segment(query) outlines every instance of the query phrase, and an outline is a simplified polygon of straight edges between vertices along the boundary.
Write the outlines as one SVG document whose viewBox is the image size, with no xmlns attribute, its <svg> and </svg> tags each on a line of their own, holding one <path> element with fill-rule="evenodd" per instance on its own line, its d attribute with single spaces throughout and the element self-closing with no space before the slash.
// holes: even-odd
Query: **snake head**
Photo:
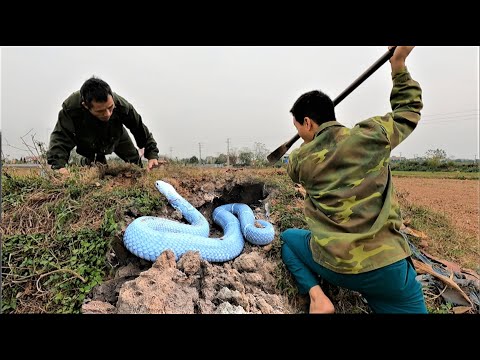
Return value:
<svg viewBox="0 0 480 360">
<path fill-rule="evenodd" d="M 157 180 L 155 183 L 156 188 L 164 195 L 168 198 L 169 198 L 176 195 L 177 193 L 174 187 L 170 184 L 166 182 L 161 180 Z"/>
</svg>

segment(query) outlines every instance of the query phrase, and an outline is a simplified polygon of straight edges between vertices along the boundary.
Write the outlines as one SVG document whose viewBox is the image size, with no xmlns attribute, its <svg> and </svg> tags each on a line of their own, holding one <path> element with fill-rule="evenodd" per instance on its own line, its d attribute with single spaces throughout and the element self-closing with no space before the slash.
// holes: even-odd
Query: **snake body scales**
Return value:
<svg viewBox="0 0 480 360">
<path fill-rule="evenodd" d="M 212 216 L 213 221 L 223 229 L 224 235 L 219 238 L 209 238 L 210 229 L 208 222 L 202 214 L 177 192 L 172 185 L 159 179 L 155 184 L 156 188 L 163 194 L 174 208 L 180 211 L 189 224 L 186 224 L 163 218 L 151 216 L 143 216 L 136 219 L 127 226 L 123 237 L 126 248 L 135 255 L 146 260 L 155 261 L 162 252 L 168 249 L 173 251 L 177 261 L 186 251 L 199 251 L 201 258 L 211 262 L 223 262 L 231 260 L 240 255 L 244 247 L 244 239 L 255 245 L 266 245 L 273 241 L 275 233 L 272 224 L 263 220 L 256 220 L 252 210 L 248 205 L 240 203 L 225 204 L 214 209 Z"/>
</svg>

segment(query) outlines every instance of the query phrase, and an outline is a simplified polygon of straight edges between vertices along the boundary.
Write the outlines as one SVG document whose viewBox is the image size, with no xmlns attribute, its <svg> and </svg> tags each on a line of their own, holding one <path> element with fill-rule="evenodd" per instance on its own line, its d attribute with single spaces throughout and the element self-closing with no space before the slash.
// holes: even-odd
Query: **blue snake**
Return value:
<svg viewBox="0 0 480 360">
<path fill-rule="evenodd" d="M 146 260 L 155 261 L 162 252 L 169 249 L 174 252 L 176 260 L 187 251 L 199 251 L 202 258 L 211 262 L 223 262 L 231 260 L 241 254 L 244 246 L 244 238 L 254 245 L 266 245 L 273 241 L 275 232 L 272 224 L 263 220 L 255 220 L 253 212 L 248 205 L 239 203 L 228 204 L 217 207 L 212 214 L 214 222 L 223 229 L 224 235 L 219 238 L 209 238 L 210 227 L 208 222 L 202 214 L 178 193 L 172 185 L 159 179 L 155 184 L 156 188 L 163 194 L 174 208 L 180 211 L 189 224 L 180 223 L 169 219 L 151 216 L 143 216 L 136 219 L 127 226 L 123 238 L 126 248 L 135 255 Z M 256 227 L 255 222 L 259 223 L 263 227 Z"/>
</svg>

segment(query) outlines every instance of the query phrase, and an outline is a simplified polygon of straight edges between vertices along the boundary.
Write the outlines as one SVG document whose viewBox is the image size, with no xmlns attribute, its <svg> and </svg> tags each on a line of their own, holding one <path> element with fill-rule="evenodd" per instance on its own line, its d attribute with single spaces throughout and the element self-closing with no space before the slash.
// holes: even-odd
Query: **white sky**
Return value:
<svg viewBox="0 0 480 360">
<path fill-rule="evenodd" d="M 32 129 L 36 139 L 47 143 L 63 101 L 93 74 L 108 82 L 113 91 L 126 98 L 137 110 L 156 140 L 161 154 L 181 158 L 199 155 L 199 142 L 203 157 L 227 152 L 227 139 L 230 139 L 230 148 L 254 147 L 255 142 L 263 143 L 268 150 L 272 151 L 296 134 L 289 111 L 295 100 L 303 93 L 315 89 L 323 90 L 333 99 L 387 51 L 387 46 L 367 47 L 299 47 L 255 46 L 235 47 L 231 46 L 207 47 L 6 47 L 0 48 L 1 81 L 0 94 L 2 149 L 5 155 L 16 157 L 29 155 L 20 138 Z M 428 149 L 444 149 L 449 157 L 479 159 L 479 48 L 475 46 L 467 47 L 433 47 L 417 46 L 406 60 L 412 77 L 422 85 L 424 105 L 421 122 L 413 134 L 391 154 L 409 157 L 424 155 Z M 387 62 L 336 107 L 337 121 L 349 127 L 371 116 L 382 115 L 390 111 L 389 97 L 391 89 L 390 66 Z M 300 139 L 292 149 L 300 145 Z"/>
</svg>

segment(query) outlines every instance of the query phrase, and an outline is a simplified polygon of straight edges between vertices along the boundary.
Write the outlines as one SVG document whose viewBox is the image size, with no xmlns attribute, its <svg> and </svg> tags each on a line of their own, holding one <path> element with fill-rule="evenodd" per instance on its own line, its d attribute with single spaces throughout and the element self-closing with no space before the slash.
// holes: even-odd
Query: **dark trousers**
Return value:
<svg viewBox="0 0 480 360">
<path fill-rule="evenodd" d="M 313 259 L 309 244 L 312 232 L 302 229 L 289 229 L 280 234 L 282 242 L 282 258 L 285 264 L 294 277 L 298 285 L 300 293 L 305 294 L 314 286 L 319 284 L 318 276 L 335 285 L 359 292 L 364 296 L 372 310 L 376 313 L 427 313 L 421 285 L 416 279 L 416 272 L 411 262 L 406 259 L 403 259 L 385 267 L 359 274 L 343 274 L 332 271 L 320 265 Z"/>
<path fill-rule="evenodd" d="M 142 167 L 142 163 L 137 149 L 133 143 L 128 133 L 124 128 L 119 142 L 114 149 L 114 153 L 120 158 L 126 162 L 136 164 Z M 81 165 L 90 165 L 94 163 L 100 163 L 105 164 L 107 163 L 105 154 L 97 153 L 92 157 L 83 157 L 81 160 Z"/>
</svg>

